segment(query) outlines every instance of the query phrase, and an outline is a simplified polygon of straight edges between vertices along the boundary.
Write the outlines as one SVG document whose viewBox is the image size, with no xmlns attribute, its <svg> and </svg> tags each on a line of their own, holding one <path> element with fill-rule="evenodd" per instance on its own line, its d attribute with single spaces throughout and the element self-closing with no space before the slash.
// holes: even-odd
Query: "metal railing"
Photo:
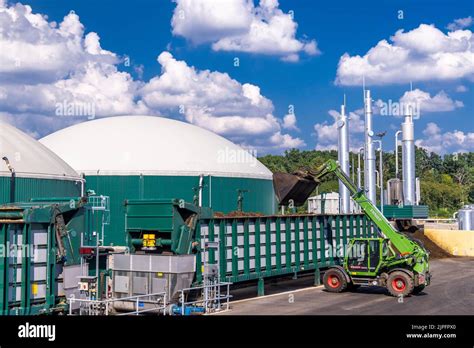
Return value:
<svg viewBox="0 0 474 348">
<path fill-rule="evenodd" d="M 196 287 L 186 288 L 179 290 L 179 301 L 181 308 L 181 315 L 185 315 L 186 307 L 191 306 L 195 306 L 201 303 L 201 307 L 204 308 L 205 313 L 221 311 L 222 307 L 223 301 L 225 301 L 226 310 L 229 310 L 229 304 L 231 296 L 230 293 L 230 288 L 231 282 L 218 282 Z M 204 298 L 199 300 L 191 301 L 185 301 L 185 292 L 194 291 L 199 289 L 203 290 Z M 225 295 L 222 296 L 221 287 L 226 287 Z"/>
<path fill-rule="evenodd" d="M 426 223 L 455 223 L 458 221 L 454 218 L 428 218 L 426 219 L 415 219 L 418 221 Z"/>
<path fill-rule="evenodd" d="M 101 300 L 83 299 L 79 299 L 72 296 L 67 299 L 69 306 L 69 315 L 73 315 L 73 306 L 75 302 L 79 303 L 79 315 L 109 315 L 111 309 L 111 305 L 115 302 L 128 302 L 134 304 L 134 310 L 129 312 L 115 314 L 119 316 L 124 315 L 137 315 L 153 311 L 157 311 L 166 314 L 167 302 L 167 296 L 165 291 L 157 293 L 141 295 L 137 295 L 119 298 Z M 146 304 L 156 305 L 153 308 L 141 309 Z M 153 301 L 152 297 L 158 297 Z"/>
</svg>

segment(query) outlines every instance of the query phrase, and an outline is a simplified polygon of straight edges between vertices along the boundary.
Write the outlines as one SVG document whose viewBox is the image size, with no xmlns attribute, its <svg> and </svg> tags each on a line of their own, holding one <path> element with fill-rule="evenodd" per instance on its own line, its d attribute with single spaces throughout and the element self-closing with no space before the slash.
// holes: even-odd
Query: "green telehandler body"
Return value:
<svg viewBox="0 0 474 348">
<path fill-rule="evenodd" d="M 325 288 L 331 292 L 341 292 L 361 285 L 386 287 L 393 296 L 405 296 L 419 292 L 429 285 L 431 276 L 429 270 L 429 254 L 420 244 L 397 231 L 377 208 L 340 168 L 337 162 L 333 160 L 329 160 L 316 170 L 301 170 L 292 174 L 284 173 L 274 173 L 273 178 L 275 192 L 279 201 L 280 205 L 302 205 L 318 185 L 323 177 L 333 172 L 343 184 L 348 188 L 353 200 L 359 204 L 364 213 L 373 223 L 379 231 L 380 238 L 352 238 L 349 242 L 345 251 L 343 260 L 340 265 L 334 266 L 325 271 L 323 281 Z"/>
</svg>

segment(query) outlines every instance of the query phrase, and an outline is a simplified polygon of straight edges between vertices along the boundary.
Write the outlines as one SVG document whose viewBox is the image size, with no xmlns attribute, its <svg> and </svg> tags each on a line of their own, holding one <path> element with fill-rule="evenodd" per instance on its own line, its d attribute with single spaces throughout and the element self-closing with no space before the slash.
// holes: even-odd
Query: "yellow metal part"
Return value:
<svg viewBox="0 0 474 348">
<path fill-rule="evenodd" d="M 144 234 L 143 237 L 143 247 L 156 247 L 156 239 L 155 234 Z"/>
</svg>

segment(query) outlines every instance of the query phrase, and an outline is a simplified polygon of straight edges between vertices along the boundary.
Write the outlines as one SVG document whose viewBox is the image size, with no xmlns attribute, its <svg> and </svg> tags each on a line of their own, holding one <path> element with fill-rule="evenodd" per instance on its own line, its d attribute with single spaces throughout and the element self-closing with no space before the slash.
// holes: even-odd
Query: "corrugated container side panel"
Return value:
<svg viewBox="0 0 474 348">
<path fill-rule="evenodd" d="M 225 280 L 236 282 L 282 274 L 289 274 L 326 266 L 336 263 L 338 258 L 344 255 L 345 247 L 352 236 L 374 236 L 367 219 L 360 215 L 314 216 L 288 216 L 275 216 L 255 218 L 239 218 L 210 220 L 201 222 L 201 231 L 206 229 L 207 224 L 212 224 L 224 226 L 221 235 L 221 257 L 225 260 L 220 271 L 225 273 Z"/>
</svg>

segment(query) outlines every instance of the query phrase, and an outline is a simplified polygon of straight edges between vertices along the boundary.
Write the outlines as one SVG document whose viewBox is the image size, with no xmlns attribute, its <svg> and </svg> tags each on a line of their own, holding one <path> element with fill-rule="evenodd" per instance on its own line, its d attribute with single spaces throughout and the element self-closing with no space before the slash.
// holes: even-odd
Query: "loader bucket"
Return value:
<svg viewBox="0 0 474 348">
<path fill-rule="evenodd" d="M 314 190 L 318 185 L 318 184 L 315 180 L 309 179 L 292 174 L 284 173 L 273 173 L 273 180 L 274 190 L 280 205 L 288 205 L 292 199 L 294 206 L 300 206 L 304 204 L 307 199 Z"/>
</svg>

